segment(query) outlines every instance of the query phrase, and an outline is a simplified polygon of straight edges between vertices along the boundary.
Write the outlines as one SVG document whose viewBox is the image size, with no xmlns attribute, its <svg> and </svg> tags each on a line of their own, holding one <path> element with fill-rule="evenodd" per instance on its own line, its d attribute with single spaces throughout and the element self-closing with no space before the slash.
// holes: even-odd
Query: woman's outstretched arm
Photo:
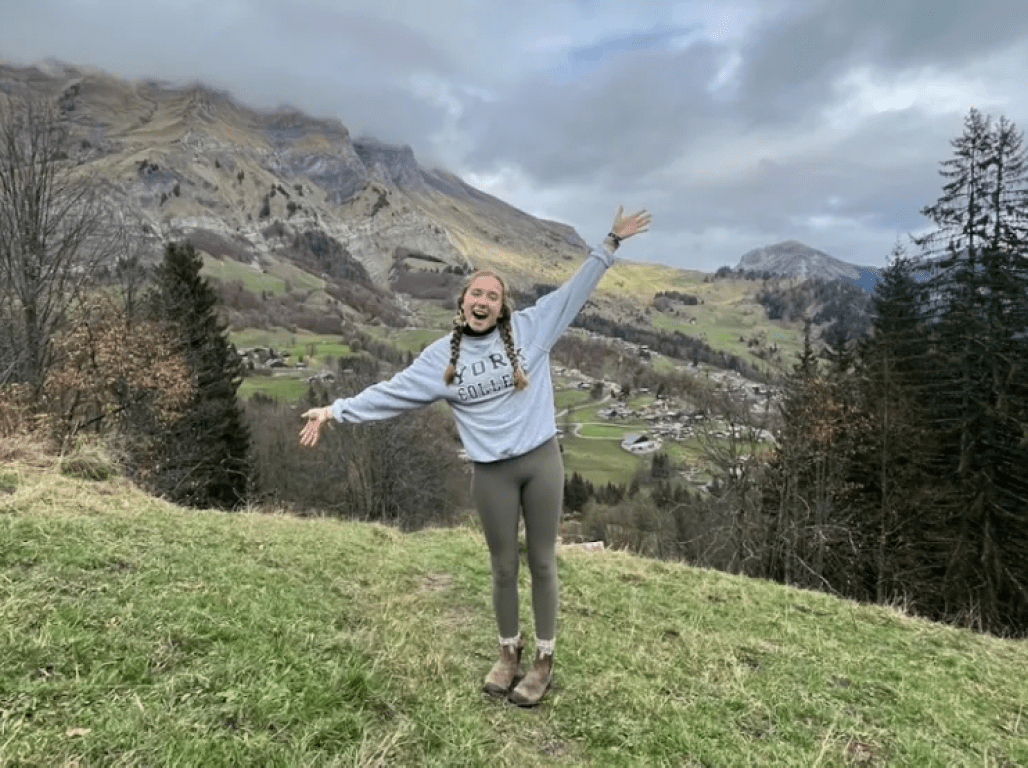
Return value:
<svg viewBox="0 0 1028 768">
<path fill-rule="evenodd" d="M 578 314 L 607 270 L 616 262 L 615 252 L 622 241 L 647 230 L 651 220 L 650 214 L 641 210 L 626 217 L 620 205 L 602 248 L 593 248 L 585 261 L 571 278 L 555 291 L 540 298 L 534 305 L 520 312 L 525 333 L 522 341 L 544 349 L 550 349 Z"/>
</svg>

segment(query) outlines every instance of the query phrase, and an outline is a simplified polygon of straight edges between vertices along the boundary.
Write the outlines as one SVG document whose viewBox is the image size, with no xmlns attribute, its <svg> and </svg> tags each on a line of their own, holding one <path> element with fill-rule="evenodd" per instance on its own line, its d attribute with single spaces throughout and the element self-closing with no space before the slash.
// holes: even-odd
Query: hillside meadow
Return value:
<svg viewBox="0 0 1028 768">
<path fill-rule="evenodd" d="M 555 688 L 538 710 L 521 710 L 478 693 L 481 680 L 493 659 L 495 641 L 485 544 L 470 518 L 466 526 L 404 534 L 378 525 L 251 511 L 228 513 L 178 508 L 145 495 L 90 456 L 58 460 L 6 449 L 0 482 L 0 765 L 308 765 L 632 765 L 707 766 L 791 765 L 1028 766 L 1028 645 L 913 619 L 896 610 L 857 604 L 821 594 L 611 551 L 561 550 L 562 605 Z"/>
</svg>

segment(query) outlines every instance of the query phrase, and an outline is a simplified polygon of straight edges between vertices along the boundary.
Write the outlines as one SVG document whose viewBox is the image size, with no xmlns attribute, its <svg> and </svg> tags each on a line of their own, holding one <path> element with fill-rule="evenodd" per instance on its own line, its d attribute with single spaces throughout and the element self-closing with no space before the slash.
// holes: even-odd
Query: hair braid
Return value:
<svg viewBox="0 0 1028 768">
<path fill-rule="evenodd" d="M 515 389 L 521 390 L 527 387 L 528 383 L 528 379 L 520 366 L 516 350 L 515 350 L 511 324 L 509 316 L 498 323 L 507 356 L 513 368 L 513 376 Z"/>
<path fill-rule="evenodd" d="M 463 334 L 463 326 L 459 313 L 454 319 L 450 343 L 451 351 L 450 363 L 444 372 L 444 380 L 447 385 L 451 384 L 456 377 L 456 364 L 459 358 L 461 342 Z"/>
</svg>

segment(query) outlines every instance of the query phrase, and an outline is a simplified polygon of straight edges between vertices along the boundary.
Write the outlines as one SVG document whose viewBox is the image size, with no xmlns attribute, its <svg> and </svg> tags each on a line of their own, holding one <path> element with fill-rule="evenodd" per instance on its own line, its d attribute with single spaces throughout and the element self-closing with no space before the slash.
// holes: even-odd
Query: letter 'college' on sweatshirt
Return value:
<svg viewBox="0 0 1028 768">
<path fill-rule="evenodd" d="M 338 399 L 332 404 L 333 415 L 337 421 L 356 423 L 385 419 L 441 399 L 449 402 L 466 453 L 473 462 L 492 462 L 526 454 L 557 434 L 549 359 L 551 349 L 587 300 L 607 269 L 617 260 L 605 247 L 592 249 L 584 264 L 561 288 L 539 299 L 534 306 L 512 313 L 513 338 L 521 366 L 530 379 L 528 387 L 520 391 L 514 389 L 513 372 L 497 328 L 481 336 L 463 335 L 455 380 L 447 386 L 442 377 L 450 357 L 450 336 L 445 336 L 430 344 L 408 367 L 391 378 L 367 388 L 355 397 Z"/>
</svg>

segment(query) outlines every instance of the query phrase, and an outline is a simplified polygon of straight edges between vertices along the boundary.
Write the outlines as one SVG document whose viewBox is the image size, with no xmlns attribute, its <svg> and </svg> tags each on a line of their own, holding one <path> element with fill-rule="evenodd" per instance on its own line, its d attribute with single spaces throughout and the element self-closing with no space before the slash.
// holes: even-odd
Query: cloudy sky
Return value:
<svg viewBox="0 0 1028 768">
<path fill-rule="evenodd" d="M 756 247 L 792 238 L 848 261 L 880 267 L 897 240 L 926 226 L 920 210 L 942 192 L 939 168 L 971 107 L 1028 128 L 1028 12 L 1021 0 L 505 0 L 0 0 L 0 60 L 21 65 L 55 59 L 101 68 L 124 77 L 204 82 L 255 108 L 293 106 L 320 117 L 337 117 L 354 133 L 412 147 L 422 165 L 444 167 L 474 185 L 535 215 L 570 223 L 589 241 L 603 237 L 618 204 L 652 211 L 653 231 L 624 247 L 626 257 L 712 271 Z"/>
</svg>

